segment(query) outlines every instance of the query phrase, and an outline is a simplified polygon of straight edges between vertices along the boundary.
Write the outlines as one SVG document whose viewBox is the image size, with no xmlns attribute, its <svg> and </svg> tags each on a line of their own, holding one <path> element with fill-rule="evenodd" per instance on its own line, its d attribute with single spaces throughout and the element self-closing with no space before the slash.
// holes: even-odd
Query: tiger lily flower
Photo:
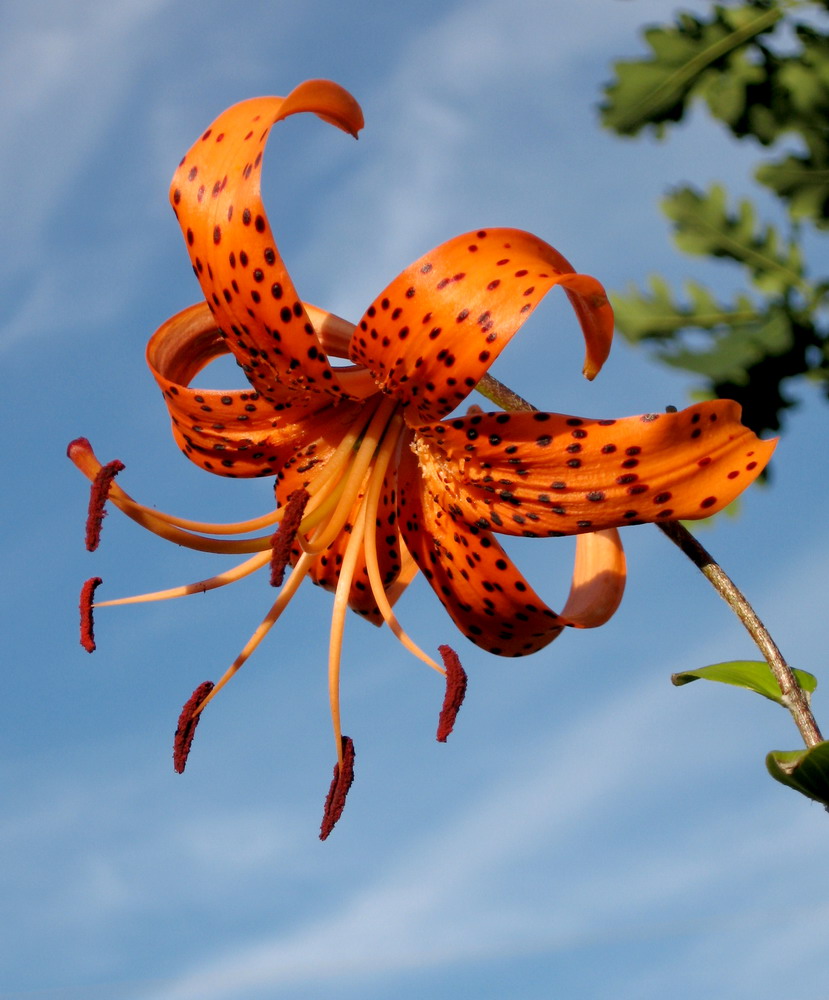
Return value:
<svg viewBox="0 0 829 1000">
<path fill-rule="evenodd" d="M 304 578 L 334 592 L 328 667 L 331 710 L 337 759 L 320 835 L 326 838 L 340 814 L 353 774 L 353 743 L 341 733 L 339 698 L 341 650 L 347 609 L 390 629 L 408 650 L 447 679 L 437 738 L 446 740 L 464 693 L 466 678 L 454 649 L 441 646 L 440 662 L 420 649 L 400 626 L 392 606 L 419 569 L 460 631 L 477 646 L 502 657 L 531 654 L 554 640 L 565 627 L 588 628 L 606 623 L 620 603 L 627 573 L 618 527 L 645 522 L 706 517 L 722 509 L 761 473 L 774 447 L 740 424 L 737 404 L 713 400 L 676 412 L 612 419 L 589 419 L 546 412 L 484 412 L 478 407 L 454 416 L 545 294 L 559 284 L 572 304 L 586 344 L 585 375 L 592 380 L 609 354 L 613 328 L 612 311 L 600 282 L 576 271 L 560 253 L 532 234 L 511 229 L 483 229 L 451 239 L 414 262 L 380 293 L 356 325 L 302 301 L 282 261 L 259 193 L 263 148 L 273 125 L 294 113 L 309 112 L 355 136 L 364 123 L 358 104 L 345 90 L 327 81 L 308 81 L 286 96 L 247 100 L 222 113 L 184 156 L 172 180 L 171 199 L 205 300 L 165 321 L 148 343 L 147 360 L 168 407 L 175 439 L 187 458 L 211 473 L 232 477 L 274 477 L 276 508 L 254 520 L 221 526 L 174 517 L 135 502 L 115 480 L 121 463 L 100 464 L 85 438 L 71 443 L 68 454 L 93 483 L 87 545 L 95 547 L 107 498 L 146 529 L 181 545 L 210 552 L 247 555 L 242 564 L 204 581 L 136 597 L 94 602 L 94 607 L 183 596 L 223 586 L 268 565 L 279 594 L 265 618 L 218 684 L 200 684 L 180 716 L 174 764 L 182 771 L 200 713 L 276 623 Z M 560 614 L 549 608 L 515 566 L 495 536 L 577 537 L 572 588 Z M 190 383 L 209 362 L 230 352 L 251 383 L 242 390 L 200 390 Z M 91 579 L 82 595 L 82 642 L 92 649 L 92 610 L 97 578 Z"/>
</svg>

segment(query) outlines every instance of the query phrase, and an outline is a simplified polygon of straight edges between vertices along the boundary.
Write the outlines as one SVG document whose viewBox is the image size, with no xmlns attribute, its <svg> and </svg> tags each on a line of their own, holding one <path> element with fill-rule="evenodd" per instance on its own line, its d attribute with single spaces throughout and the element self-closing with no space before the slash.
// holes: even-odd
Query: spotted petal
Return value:
<svg viewBox="0 0 829 1000">
<path fill-rule="evenodd" d="M 293 113 L 310 112 L 356 136 L 364 122 L 358 103 L 343 88 L 324 80 L 304 82 L 285 98 L 267 97 L 240 102 L 221 114 L 183 158 L 171 184 L 171 199 L 185 238 L 193 267 L 218 326 L 254 388 L 268 401 L 278 402 L 278 385 L 291 387 L 299 398 L 308 393 L 326 392 L 335 396 L 348 395 L 335 369 L 330 366 L 312 324 L 279 253 L 261 200 L 260 183 L 263 149 L 272 126 Z"/>
<path fill-rule="evenodd" d="M 500 533 L 528 536 L 565 535 L 651 521 L 704 518 L 722 509 L 744 490 L 766 467 L 777 441 L 762 441 L 740 422 L 740 406 L 729 400 L 703 402 L 677 413 L 652 414 L 615 420 L 594 420 L 547 413 L 497 413 L 477 414 L 421 427 L 416 430 L 418 454 L 426 479 L 444 485 L 435 498 L 455 517 Z"/>
<path fill-rule="evenodd" d="M 307 485 L 310 471 L 322 465 L 331 455 L 347 429 L 362 414 L 363 404 L 355 401 L 338 401 L 325 394 L 310 394 L 304 398 L 280 384 L 275 385 L 270 400 L 254 390 L 207 390 L 189 387 L 189 382 L 212 360 L 229 352 L 228 342 L 221 334 L 205 303 L 187 308 L 164 323 L 150 340 L 147 350 L 147 362 L 163 393 L 173 424 L 173 434 L 184 455 L 208 471 L 231 477 L 278 475 L 287 495 L 297 487 Z"/>
<path fill-rule="evenodd" d="M 597 374 L 608 354 L 613 333 L 613 315 L 602 285 L 592 277 L 575 273 L 569 262 L 550 245 L 528 233 L 511 229 L 490 229 L 462 235 L 437 247 L 406 269 L 381 293 L 365 313 L 352 340 L 352 359 L 370 370 L 379 386 L 410 408 L 407 418 L 411 424 L 439 419 L 453 410 L 471 391 L 545 294 L 558 283 L 565 288 L 582 327 L 587 349 L 584 372 L 589 379 Z"/>
<path fill-rule="evenodd" d="M 473 643 L 495 654 L 506 656 L 524 656 L 541 649 L 557 637 L 565 626 L 594 627 L 605 623 L 618 607 L 625 585 L 625 559 L 616 531 L 581 536 L 577 541 L 576 570 L 564 614 L 557 614 L 539 597 L 491 533 L 446 511 L 436 500 L 434 484 L 424 479 L 413 452 L 404 455 L 399 470 L 399 525 L 408 550 L 457 626 Z"/>
</svg>

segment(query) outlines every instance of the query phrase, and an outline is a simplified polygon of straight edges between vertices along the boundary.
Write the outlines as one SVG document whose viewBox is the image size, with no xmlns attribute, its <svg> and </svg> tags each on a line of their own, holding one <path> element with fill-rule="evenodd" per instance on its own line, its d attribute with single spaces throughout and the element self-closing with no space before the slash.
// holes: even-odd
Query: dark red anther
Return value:
<svg viewBox="0 0 829 1000">
<path fill-rule="evenodd" d="M 310 495 L 303 487 L 289 494 L 284 515 L 279 527 L 272 537 L 271 542 L 271 586 L 278 587 L 282 585 L 285 571 L 291 556 L 291 550 L 301 523 Z"/>
<path fill-rule="evenodd" d="M 214 688 L 214 682 L 206 681 L 197 687 L 181 711 L 174 739 L 174 748 L 173 757 L 175 771 L 183 774 L 194 736 L 201 714 L 196 711 L 207 696 Z"/>
<path fill-rule="evenodd" d="M 447 645 L 441 645 L 439 649 L 446 672 L 446 690 L 443 705 L 440 713 L 436 739 L 441 742 L 446 742 L 447 738 L 453 729 L 457 715 L 465 697 L 467 685 L 467 676 L 454 650 Z"/>
<path fill-rule="evenodd" d="M 339 763 L 335 764 L 332 782 L 325 803 L 320 833 L 320 840 L 327 839 L 341 815 L 344 807 L 347 794 L 353 782 L 354 776 L 354 762 L 355 756 L 353 742 L 348 736 L 342 736 L 342 768 Z"/>
<path fill-rule="evenodd" d="M 88 653 L 92 653 L 96 648 L 94 637 L 93 609 L 94 593 L 97 587 L 104 581 L 99 577 L 94 577 L 89 579 L 84 583 L 81 591 L 79 604 L 80 614 L 80 643 Z"/>
<path fill-rule="evenodd" d="M 102 466 L 97 473 L 91 486 L 87 520 L 86 525 L 86 547 L 88 551 L 94 551 L 99 545 L 102 522 L 106 512 L 105 507 L 113 481 L 116 475 L 126 467 L 117 459 Z"/>
</svg>

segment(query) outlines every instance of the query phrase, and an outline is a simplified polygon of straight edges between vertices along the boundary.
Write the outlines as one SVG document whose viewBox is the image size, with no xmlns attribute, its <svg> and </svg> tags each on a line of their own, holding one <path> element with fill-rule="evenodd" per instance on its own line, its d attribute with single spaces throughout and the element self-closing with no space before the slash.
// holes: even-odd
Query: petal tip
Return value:
<svg viewBox="0 0 829 1000">
<path fill-rule="evenodd" d="M 360 130 L 364 127 L 364 119 L 361 107 L 354 97 L 346 89 L 332 81 L 321 79 L 311 79 L 299 84 L 285 99 L 281 111 L 281 117 L 299 111 L 311 111 L 324 121 L 348 133 L 356 139 Z"/>
</svg>

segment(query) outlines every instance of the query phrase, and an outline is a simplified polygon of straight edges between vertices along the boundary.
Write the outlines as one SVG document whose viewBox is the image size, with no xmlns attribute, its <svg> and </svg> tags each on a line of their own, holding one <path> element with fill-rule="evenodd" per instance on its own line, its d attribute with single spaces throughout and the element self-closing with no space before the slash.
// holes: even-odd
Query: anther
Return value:
<svg viewBox="0 0 829 1000">
<path fill-rule="evenodd" d="M 467 676 L 454 650 L 447 645 L 441 645 L 439 649 L 446 672 L 446 690 L 443 705 L 440 713 L 436 739 L 441 742 L 446 742 L 447 738 L 453 729 L 457 715 L 465 696 L 467 684 Z"/>
<path fill-rule="evenodd" d="M 208 694 L 213 690 L 214 684 L 210 680 L 199 685 L 185 704 L 180 714 L 174 739 L 173 759 L 176 772 L 183 773 L 185 768 L 197 725 L 201 716 L 197 710 Z"/>
<path fill-rule="evenodd" d="M 353 742 L 348 736 L 341 736 L 342 754 L 342 764 L 335 764 L 332 782 L 324 806 L 324 812 L 320 832 L 320 839 L 325 840 L 330 834 L 341 815 L 345 804 L 346 797 L 354 778 L 354 763 L 355 755 Z"/>
<path fill-rule="evenodd" d="M 112 483 L 116 475 L 126 467 L 117 459 L 105 464 L 99 469 L 91 486 L 87 520 L 86 525 L 86 547 L 88 551 L 94 551 L 99 544 L 103 518 L 106 514 L 105 505 L 108 498 Z"/>
<path fill-rule="evenodd" d="M 91 654 L 96 648 L 94 637 L 93 608 L 94 593 L 96 589 L 102 582 L 101 577 L 94 577 L 89 579 L 84 583 L 81 591 L 79 604 L 80 614 L 80 644 Z"/>
<path fill-rule="evenodd" d="M 310 495 L 306 489 L 300 488 L 289 495 L 282 521 L 271 539 L 271 573 L 270 582 L 272 587 L 278 587 L 282 585 L 285 571 L 291 556 L 291 550 L 301 523 Z"/>
</svg>

